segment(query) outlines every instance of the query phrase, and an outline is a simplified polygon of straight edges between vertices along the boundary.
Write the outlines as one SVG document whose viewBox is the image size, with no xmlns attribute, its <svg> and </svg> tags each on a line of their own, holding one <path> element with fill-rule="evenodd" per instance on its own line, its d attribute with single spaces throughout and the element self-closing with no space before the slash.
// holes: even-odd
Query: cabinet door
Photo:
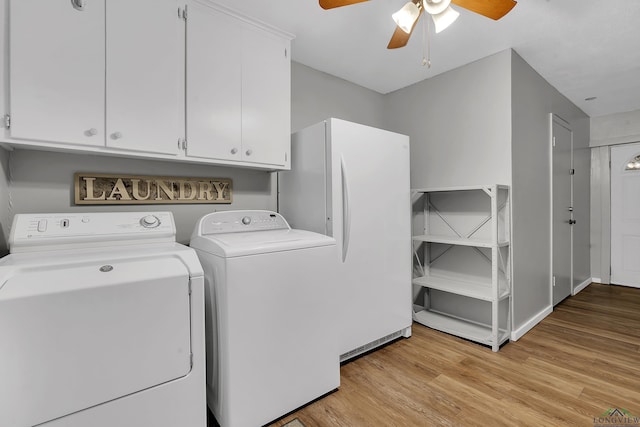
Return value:
<svg viewBox="0 0 640 427">
<path fill-rule="evenodd" d="M 189 6 L 189 15 L 187 23 L 186 103 L 187 117 L 187 155 L 212 159 L 241 160 L 241 140 L 242 134 L 241 123 L 241 46 L 239 40 L 241 25 L 239 20 L 226 14 L 192 2 Z"/>
<path fill-rule="evenodd" d="M 11 0 L 10 5 L 10 91 L 11 136 L 15 138 L 104 146 L 104 134 L 105 4 L 104 0 L 86 1 L 84 8 L 75 8 L 70 0 Z"/>
<path fill-rule="evenodd" d="M 106 8 L 107 35 L 106 44 L 106 100 L 107 146 L 111 148 L 173 154 L 178 153 L 178 140 L 183 134 L 180 128 L 182 117 L 180 111 L 181 69 L 184 65 L 179 46 L 179 30 L 185 28 L 177 13 L 178 5 L 177 0 L 108 0 Z"/>
<path fill-rule="evenodd" d="M 290 146 L 290 41 L 252 25 L 244 24 L 242 34 L 242 120 L 243 160 L 252 162 L 288 166 Z"/>
</svg>

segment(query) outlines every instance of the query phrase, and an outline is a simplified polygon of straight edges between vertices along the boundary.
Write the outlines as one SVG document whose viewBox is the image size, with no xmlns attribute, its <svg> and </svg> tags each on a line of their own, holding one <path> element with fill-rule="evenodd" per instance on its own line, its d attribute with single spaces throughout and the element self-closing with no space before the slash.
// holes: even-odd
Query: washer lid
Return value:
<svg viewBox="0 0 640 427">
<path fill-rule="evenodd" d="M 275 230 L 218 234 L 192 237 L 190 247 L 223 257 L 234 257 L 259 254 L 335 245 L 337 241 L 330 237 L 309 231 L 293 229 L 281 229 Z"/>
<path fill-rule="evenodd" d="M 189 272 L 183 262 L 175 255 L 143 259 L 89 260 L 76 253 L 78 261 L 69 260 L 69 265 L 45 266 L 41 264 L 0 265 L 0 342 L 2 347 L 0 369 L 0 426 L 33 426 L 188 375 L 191 367 Z"/>
</svg>

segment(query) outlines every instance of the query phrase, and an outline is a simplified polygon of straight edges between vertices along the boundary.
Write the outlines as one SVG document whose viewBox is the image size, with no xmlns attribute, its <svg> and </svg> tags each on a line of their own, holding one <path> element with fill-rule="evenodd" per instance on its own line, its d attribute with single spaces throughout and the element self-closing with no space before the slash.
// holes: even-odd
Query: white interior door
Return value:
<svg viewBox="0 0 640 427">
<path fill-rule="evenodd" d="M 611 154 L 611 283 L 636 287 L 640 287 L 640 143 L 611 147 Z"/>
<path fill-rule="evenodd" d="M 572 237 L 573 212 L 572 181 L 573 177 L 572 132 L 564 121 L 554 116 L 552 122 L 553 141 L 552 156 L 552 191 L 553 197 L 552 210 L 552 263 L 553 285 L 553 302 L 554 306 L 563 300 L 571 294 L 573 275 Z"/>
</svg>

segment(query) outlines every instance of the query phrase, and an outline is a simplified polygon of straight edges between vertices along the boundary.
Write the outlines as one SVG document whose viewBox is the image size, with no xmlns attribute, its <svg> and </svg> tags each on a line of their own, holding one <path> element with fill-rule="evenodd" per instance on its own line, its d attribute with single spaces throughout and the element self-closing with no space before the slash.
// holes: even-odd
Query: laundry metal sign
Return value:
<svg viewBox="0 0 640 427">
<path fill-rule="evenodd" d="M 75 200 L 75 205 L 119 205 L 142 204 L 230 204 L 232 200 L 232 179 L 155 176 L 122 175 L 79 173 L 74 174 Z"/>
</svg>

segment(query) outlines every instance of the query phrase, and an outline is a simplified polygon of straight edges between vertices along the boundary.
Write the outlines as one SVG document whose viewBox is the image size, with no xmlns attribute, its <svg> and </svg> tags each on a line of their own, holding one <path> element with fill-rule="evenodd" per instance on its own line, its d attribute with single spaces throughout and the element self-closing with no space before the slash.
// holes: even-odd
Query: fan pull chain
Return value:
<svg viewBox="0 0 640 427">
<path fill-rule="evenodd" d="M 423 20 L 422 30 L 423 40 L 423 54 L 422 65 L 428 67 L 426 68 L 431 68 L 430 51 L 430 27 L 429 29 L 430 20 L 425 16 Z"/>
</svg>

